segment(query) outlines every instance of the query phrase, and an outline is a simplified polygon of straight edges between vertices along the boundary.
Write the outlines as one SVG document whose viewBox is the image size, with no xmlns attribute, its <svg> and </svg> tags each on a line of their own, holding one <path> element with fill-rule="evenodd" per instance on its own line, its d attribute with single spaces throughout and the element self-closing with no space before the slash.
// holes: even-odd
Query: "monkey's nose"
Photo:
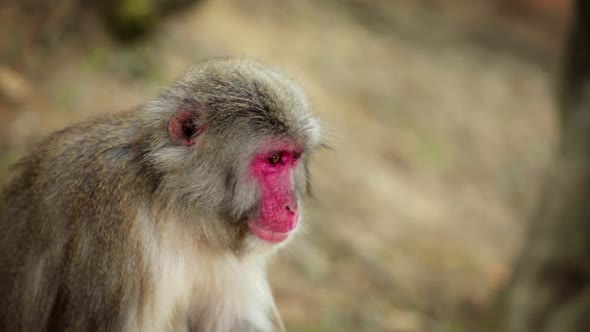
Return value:
<svg viewBox="0 0 590 332">
<path fill-rule="evenodd" d="M 294 212 L 295 214 L 297 209 L 296 206 L 288 205 L 287 206 L 286 204 L 285 209 L 289 212 L 294 214 Z"/>
</svg>

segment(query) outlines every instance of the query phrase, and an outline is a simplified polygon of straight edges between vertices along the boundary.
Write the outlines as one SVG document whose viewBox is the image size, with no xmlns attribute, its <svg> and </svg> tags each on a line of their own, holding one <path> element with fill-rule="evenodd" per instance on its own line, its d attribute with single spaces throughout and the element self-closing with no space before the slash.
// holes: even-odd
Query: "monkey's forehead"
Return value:
<svg viewBox="0 0 590 332">
<path fill-rule="evenodd" d="M 262 133 L 269 133 L 284 137 L 289 137 L 310 147 L 318 146 L 321 142 L 321 127 L 319 122 L 313 114 L 308 100 L 301 86 L 278 70 L 264 66 L 256 62 L 244 60 L 226 60 L 205 64 L 203 68 L 193 73 L 191 91 L 199 101 L 203 103 L 206 109 L 206 115 L 211 124 L 220 128 L 228 128 L 230 124 L 240 124 L 244 130 L 251 129 L 253 134 Z"/>
<path fill-rule="evenodd" d="M 318 120 L 309 113 L 295 113 L 288 116 L 279 116 L 274 112 L 257 108 L 231 108 L 227 110 L 222 110 L 218 108 L 212 112 L 211 117 L 206 124 L 209 130 L 220 135 L 229 141 L 236 141 L 245 142 L 251 139 L 259 145 L 268 143 L 274 145 L 288 145 L 294 150 L 308 150 L 313 149 L 321 144 L 321 127 Z"/>
</svg>

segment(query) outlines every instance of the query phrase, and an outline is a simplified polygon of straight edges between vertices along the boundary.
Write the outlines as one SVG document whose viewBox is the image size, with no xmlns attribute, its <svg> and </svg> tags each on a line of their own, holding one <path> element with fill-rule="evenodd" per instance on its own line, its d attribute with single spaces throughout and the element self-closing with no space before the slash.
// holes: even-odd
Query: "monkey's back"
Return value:
<svg viewBox="0 0 590 332">
<path fill-rule="evenodd" d="M 142 158 L 141 125 L 133 121 L 135 111 L 96 119 L 70 127 L 43 139 L 16 167 L 11 180 L 0 198 L 0 313 L 0 331 L 81 330 L 97 330 L 112 331 L 121 328 L 123 308 L 136 302 L 143 280 L 128 280 L 142 274 L 143 264 L 138 241 L 133 236 L 133 214 L 137 209 L 137 195 L 145 195 L 137 160 Z"/>
</svg>

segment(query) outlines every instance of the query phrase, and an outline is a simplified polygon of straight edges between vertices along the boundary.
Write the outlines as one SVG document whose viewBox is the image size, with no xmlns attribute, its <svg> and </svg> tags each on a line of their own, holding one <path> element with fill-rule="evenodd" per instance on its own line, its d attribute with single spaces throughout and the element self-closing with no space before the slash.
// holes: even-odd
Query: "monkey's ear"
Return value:
<svg viewBox="0 0 590 332">
<path fill-rule="evenodd" d="M 203 132 L 204 126 L 201 122 L 197 113 L 183 108 L 178 111 L 175 114 L 170 120 L 168 124 L 168 133 L 173 141 L 186 146 L 191 146 L 195 144 L 198 136 Z"/>
</svg>

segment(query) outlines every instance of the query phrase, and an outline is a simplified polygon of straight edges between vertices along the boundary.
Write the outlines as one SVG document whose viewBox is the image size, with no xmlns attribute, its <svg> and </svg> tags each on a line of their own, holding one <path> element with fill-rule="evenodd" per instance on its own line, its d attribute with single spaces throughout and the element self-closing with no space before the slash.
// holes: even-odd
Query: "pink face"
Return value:
<svg viewBox="0 0 590 332">
<path fill-rule="evenodd" d="M 258 218 L 249 222 L 250 229 L 256 236 L 265 241 L 273 243 L 278 243 L 286 239 L 292 231 L 296 228 L 299 216 L 297 195 L 293 179 L 293 173 L 299 161 L 301 150 L 286 146 L 260 153 L 256 156 L 252 164 L 252 174 L 258 180 L 261 191 L 261 204 Z"/>
</svg>

